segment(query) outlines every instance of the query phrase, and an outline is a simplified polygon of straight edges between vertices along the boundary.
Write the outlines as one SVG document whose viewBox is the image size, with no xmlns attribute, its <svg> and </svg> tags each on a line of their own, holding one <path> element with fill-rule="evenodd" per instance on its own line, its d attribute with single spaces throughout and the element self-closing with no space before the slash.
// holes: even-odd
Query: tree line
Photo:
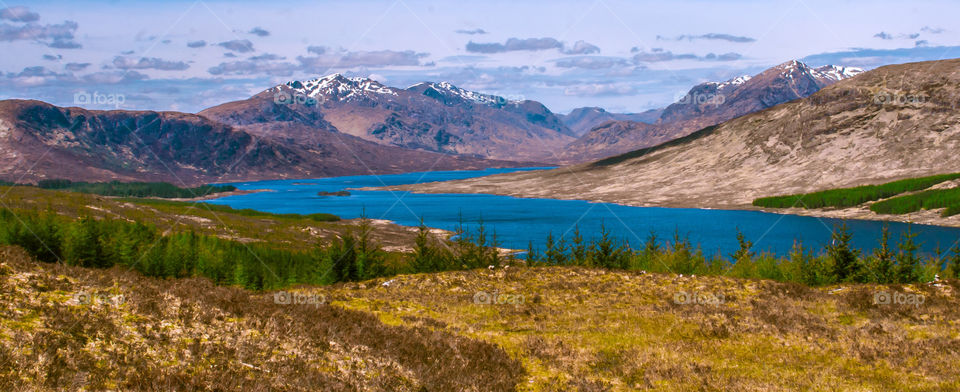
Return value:
<svg viewBox="0 0 960 392">
<path fill-rule="evenodd" d="M 63 190 L 107 196 L 130 197 L 188 198 L 200 197 L 222 192 L 235 191 L 236 187 L 229 185 L 207 185 L 190 188 L 182 188 L 166 182 L 121 182 L 117 181 L 105 182 L 76 182 L 65 179 L 47 179 L 38 181 L 37 187 L 42 189 Z"/>
<path fill-rule="evenodd" d="M 678 233 L 664 242 L 651 232 L 642 247 L 635 250 L 604 228 L 587 240 L 576 227 L 569 238 L 548 235 L 543 247 L 530 246 L 523 255 L 502 253 L 495 231 L 491 233 L 481 221 L 476 230 L 466 231 L 461 219 L 450 240 L 437 239 L 421 221 L 411 253 L 387 253 L 373 240 L 371 222 L 364 217 L 352 231 L 329 243 L 318 243 L 310 250 L 290 250 L 266 243 L 246 243 L 187 231 L 165 234 L 150 224 L 105 218 L 68 219 L 53 212 L 17 211 L 2 209 L 0 213 L 0 243 L 21 246 L 42 261 L 97 268 L 122 266 L 150 276 L 175 278 L 201 276 L 223 285 L 236 285 L 255 290 L 273 290 L 296 284 L 329 284 L 346 281 L 356 281 L 407 273 L 424 273 L 482 268 L 507 264 L 518 266 L 577 266 L 624 270 L 769 279 L 815 286 L 842 283 L 911 283 L 931 281 L 935 276 L 960 278 L 960 251 L 957 247 L 926 258 L 920 255 L 914 234 L 906 232 L 893 245 L 888 228 L 884 227 L 876 251 L 865 253 L 851 246 L 852 235 L 846 225 L 836 226 L 830 243 L 818 250 L 796 243 L 789 255 L 780 257 L 766 253 L 755 253 L 751 242 L 741 233 L 737 232 L 738 250 L 728 255 L 707 256 Z"/>
<path fill-rule="evenodd" d="M 916 178 L 912 178 L 890 182 L 878 185 L 868 185 L 849 188 L 842 188 L 802 194 L 758 198 L 753 201 L 754 206 L 773 208 L 801 208 L 812 209 L 828 207 L 843 208 L 857 206 L 867 202 L 874 201 L 887 198 L 908 192 L 913 192 L 923 190 L 940 183 L 960 178 L 960 173 L 953 173 Z"/>
</svg>

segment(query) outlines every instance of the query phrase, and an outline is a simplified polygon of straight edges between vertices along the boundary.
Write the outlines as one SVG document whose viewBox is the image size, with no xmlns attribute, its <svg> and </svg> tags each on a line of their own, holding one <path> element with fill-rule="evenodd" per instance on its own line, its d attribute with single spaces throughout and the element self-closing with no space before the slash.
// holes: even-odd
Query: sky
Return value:
<svg viewBox="0 0 960 392">
<path fill-rule="evenodd" d="M 797 58 L 813 66 L 835 64 L 869 69 L 888 64 L 960 57 L 960 27 L 951 22 L 960 12 L 960 1 L 820 1 L 808 0 L 620 1 L 616 0 L 554 1 L 495 0 L 420 1 L 416 0 L 284 1 L 91 1 L 0 1 L 0 98 L 38 99 L 58 105 L 103 109 L 175 110 L 189 112 L 248 97 L 282 82 L 311 79 L 334 73 L 370 78 L 401 89 L 422 81 L 448 81 L 459 87 L 509 98 L 538 100 L 555 112 L 565 113 L 577 107 L 598 106 L 614 112 L 636 112 L 666 106 L 699 82 L 727 80 Z"/>
</svg>

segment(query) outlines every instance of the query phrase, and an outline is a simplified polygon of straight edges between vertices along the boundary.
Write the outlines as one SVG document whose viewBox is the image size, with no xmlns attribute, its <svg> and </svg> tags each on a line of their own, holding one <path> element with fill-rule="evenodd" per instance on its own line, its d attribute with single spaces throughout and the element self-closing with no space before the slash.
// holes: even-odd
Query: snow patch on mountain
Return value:
<svg viewBox="0 0 960 392">
<path fill-rule="evenodd" d="M 832 65 L 827 65 L 817 68 L 813 68 L 797 60 L 792 60 L 776 66 L 780 69 L 781 74 L 784 78 L 791 79 L 806 74 L 811 76 L 821 81 L 826 81 L 831 83 L 850 78 L 865 71 L 861 68 Z"/>
<path fill-rule="evenodd" d="M 490 106 L 502 106 L 508 104 L 520 102 L 509 100 L 500 96 L 476 92 L 460 88 L 448 82 L 441 82 L 437 83 L 429 82 L 423 82 L 409 87 L 413 89 L 421 86 L 425 86 L 433 89 L 448 97 L 453 96 L 467 101 Z"/>
<path fill-rule="evenodd" d="M 290 89 L 297 93 L 310 97 L 335 98 L 341 100 L 350 100 L 356 98 L 370 97 L 376 95 L 386 95 L 397 96 L 395 89 L 386 86 L 372 79 L 360 77 L 346 77 L 338 73 L 306 81 L 291 81 L 275 88 L 279 92 L 285 87 Z"/>
<path fill-rule="evenodd" d="M 722 82 L 710 82 L 711 84 L 715 84 L 718 90 L 724 89 L 728 87 L 736 87 L 741 85 L 745 83 L 751 79 L 751 75 L 744 75 Z"/>
<path fill-rule="evenodd" d="M 819 67 L 813 70 L 815 76 L 833 81 L 838 81 L 850 78 L 864 72 L 861 68 L 830 65 L 825 66 Z"/>
</svg>

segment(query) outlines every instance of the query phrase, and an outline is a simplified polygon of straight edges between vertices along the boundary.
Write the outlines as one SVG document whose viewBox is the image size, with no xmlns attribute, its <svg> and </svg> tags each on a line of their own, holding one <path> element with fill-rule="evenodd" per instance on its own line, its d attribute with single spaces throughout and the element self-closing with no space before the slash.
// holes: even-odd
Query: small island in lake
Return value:
<svg viewBox="0 0 960 392">
<path fill-rule="evenodd" d="M 341 190 L 342 191 L 331 192 L 321 191 L 316 194 L 319 196 L 351 196 L 350 192 Z"/>
</svg>

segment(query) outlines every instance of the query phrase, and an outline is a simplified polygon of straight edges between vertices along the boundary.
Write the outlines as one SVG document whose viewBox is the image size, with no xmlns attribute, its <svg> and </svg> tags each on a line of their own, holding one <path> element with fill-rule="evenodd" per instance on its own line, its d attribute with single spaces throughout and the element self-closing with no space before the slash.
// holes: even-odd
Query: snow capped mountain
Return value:
<svg viewBox="0 0 960 392">
<path fill-rule="evenodd" d="M 831 65 L 827 65 L 815 68 L 809 66 L 797 60 L 792 60 L 774 67 L 775 70 L 780 70 L 780 75 L 785 78 L 792 79 L 804 76 L 809 76 L 826 85 L 855 76 L 865 71 L 860 68 Z"/>
<path fill-rule="evenodd" d="M 291 81 L 273 88 L 277 92 L 282 91 L 284 85 L 295 93 L 302 94 L 308 97 L 341 100 L 347 101 L 360 98 L 370 98 L 374 96 L 398 96 L 397 89 L 386 86 L 370 78 L 354 77 L 349 78 L 337 73 L 306 81 Z"/>
<path fill-rule="evenodd" d="M 516 105 L 523 101 L 512 100 L 496 95 L 480 93 L 458 87 L 448 82 L 424 82 L 416 84 L 404 90 L 386 86 L 373 79 L 360 77 L 348 77 L 337 73 L 305 81 L 290 81 L 273 88 L 272 92 L 281 92 L 285 90 L 293 94 L 297 94 L 323 101 L 329 99 L 340 101 L 348 101 L 366 99 L 377 100 L 384 97 L 398 97 L 405 91 L 422 94 L 449 104 L 462 103 L 478 104 L 498 108 L 508 105 Z"/>
<path fill-rule="evenodd" d="M 203 114 L 234 125 L 271 124 L 297 125 L 297 129 L 277 132 L 292 138 L 309 137 L 309 129 L 323 129 L 351 135 L 375 143 L 404 148 L 495 159 L 545 162 L 554 156 L 553 152 L 574 140 L 573 132 L 553 113 L 537 101 L 514 101 L 494 95 L 475 92 L 457 87 L 448 82 L 420 83 L 405 89 L 386 86 L 374 79 L 333 74 L 311 80 L 287 82 L 263 91 L 250 99 L 226 104 L 205 110 Z"/>
<path fill-rule="evenodd" d="M 858 68 L 829 65 L 815 68 L 796 60 L 790 60 L 752 76 L 743 75 L 723 82 L 707 82 L 696 85 L 683 95 L 678 97 L 676 102 L 666 107 L 655 124 L 633 123 L 629 122 L 605 124 L 594 129 L 566 148 L 566 153 L 588 158 L 598 158 L 650 146 L 683 136 L 697 130 L 813 94 L 825 87 L 864 72 Z"/>
<path fill-rule="evenodd" d="M 798 98 L 809 96 L 822 88 L 841 80 L 855 76 L 864 70 L 857 68 L 830 65 L 814 68 L 797 60 L 791 60 L 778 65 L 753 76 L 745 75 L 722 82 L 706 82 L 693 87 L 686 96 L 666 108 L 660 123 L 681 122 L 698 119 L 710 119 L 695 126 L 701 127 L 714 124 Z"/>
<path fill-rule="evenodd" d="M 721 90 L 730 87 L 736 87 L 741 85 L 747 82 L 751 79 L 751 75 L 744 75 L 722 82 L 708 82 L 708 83 L 716 85 L 717 90 Z"/>
<path fill-rule="evenodd" d="M 420 93 L 450 102 L 458 101 L 462 101 L 495 107 L 501 107 L 510 104 L 515 104 L 521 101 L 509 100 L 500 96 L 475 92 L 458 87 L 448 82 L 441 82 L 437 83 L 431 82 L 421 82 L 410 87 L 406 90 Z"/>
<path fill-rule="evenodd" d="M 798 69 L 802 70 L 808 68 L 805 64 L 797 60 L 792 60 L 785 62 L 772 68 L 775 70 L 780 70 L 781 75 L 786 75 Z"/>
<path fill-rule="evenodd" d="M 857 75 L 864 72 L 862 68 L 838 66 L 834 65 L 826 65 L 813 69 L 816 76 L 834 81 L 840 81 Z"/>
</svg>

